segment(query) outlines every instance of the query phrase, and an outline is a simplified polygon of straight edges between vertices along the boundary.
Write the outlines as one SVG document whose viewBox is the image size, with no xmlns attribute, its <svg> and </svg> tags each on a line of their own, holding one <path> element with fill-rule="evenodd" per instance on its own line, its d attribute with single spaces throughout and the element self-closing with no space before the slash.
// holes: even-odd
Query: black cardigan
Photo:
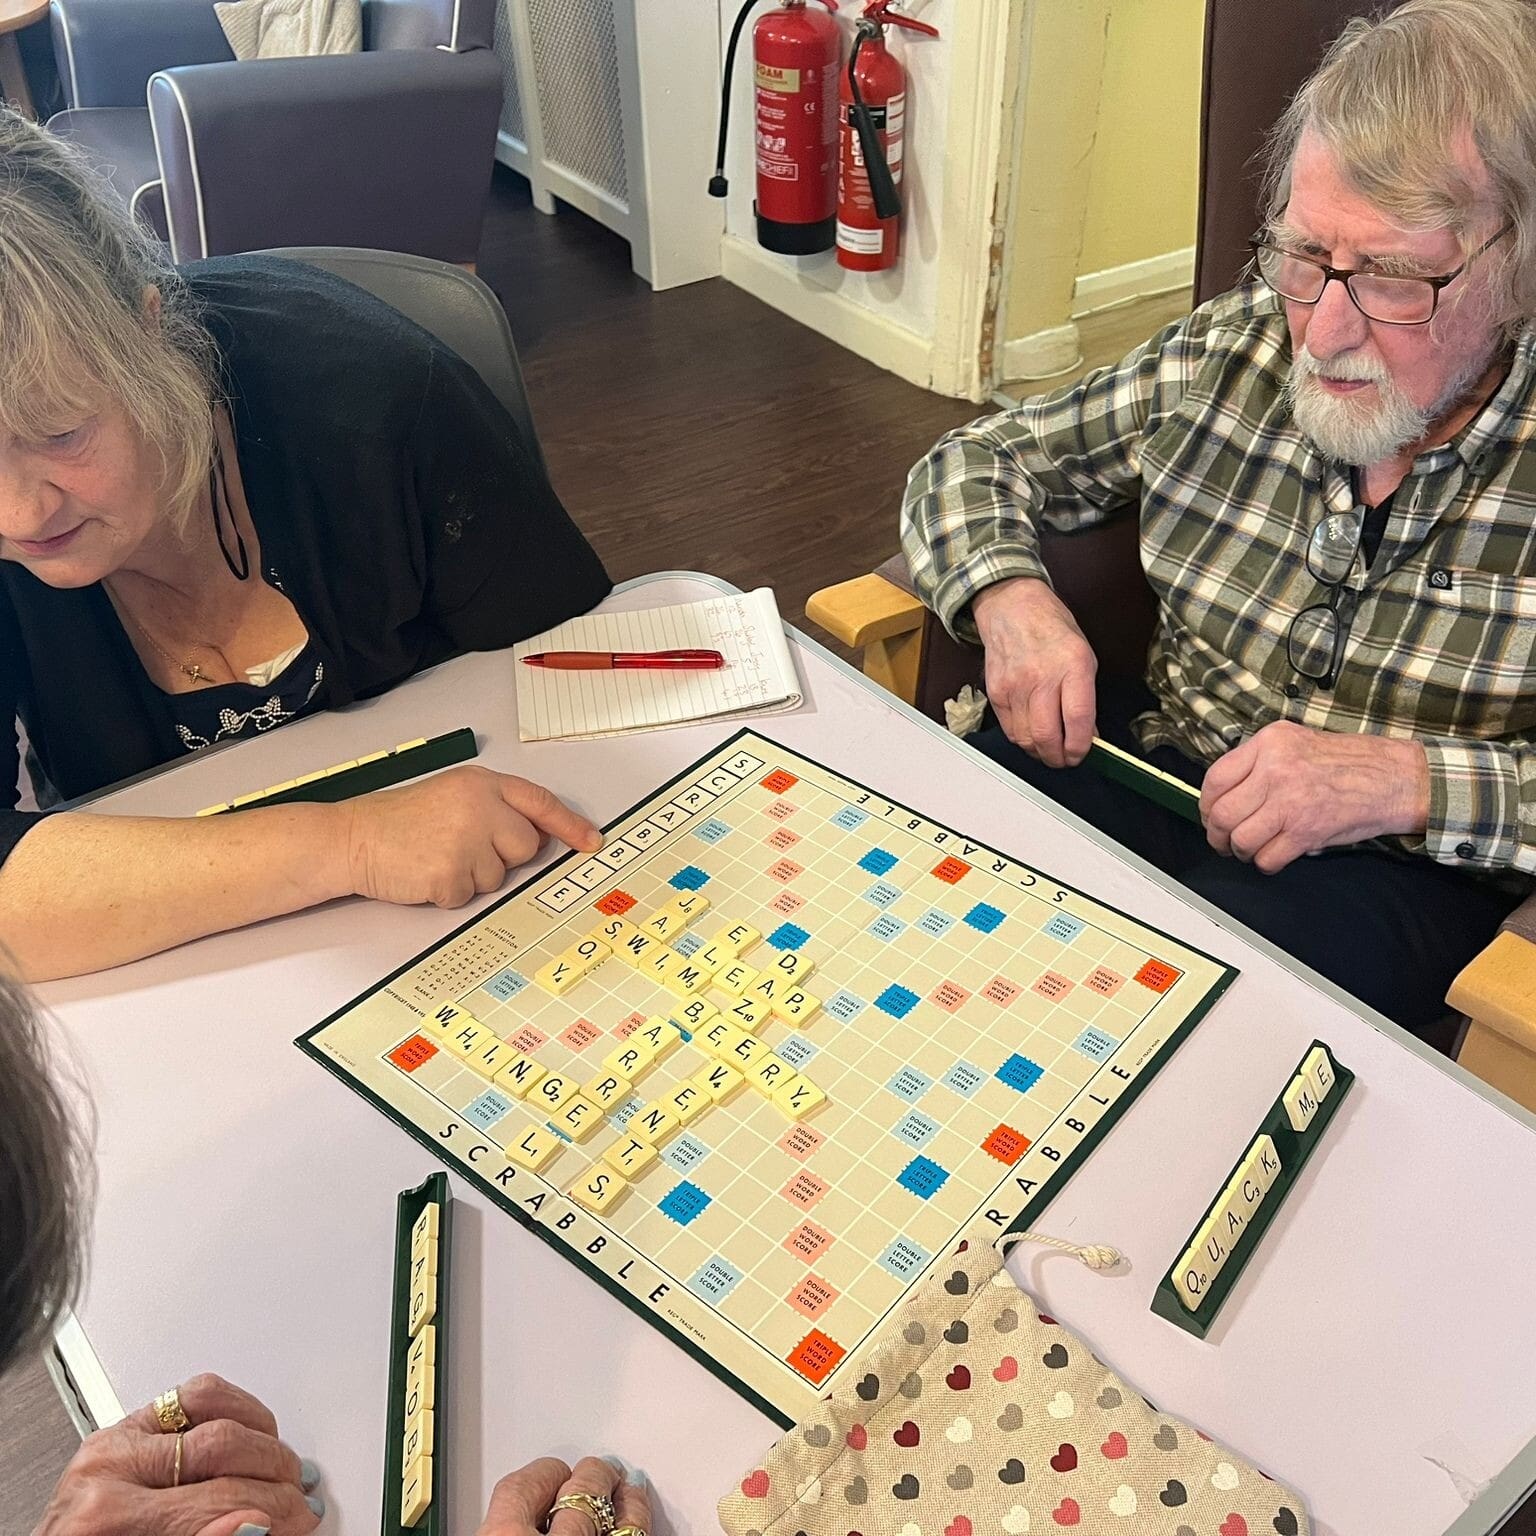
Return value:
<svg viewBox="0 0 1536 1536">
<path fill-rule="evenodd" d="M 461 652 L 505 647 L 594 606 L 611 588 L 600 561 L 567 515 L 512 419 L 466 362 L 373 296 L 320 270 L 279 259 L 242 256 L 195 263 L 184 271 L 222 358 L 243 487 L 262 545 L 263 576 L 291 599 L 325 668 L 318 705 L 331 708 L 384 691 L 424 668 Z M 163 694 L 148 678 L 102 587 L 54 590 L 13 561 L 0 561 L 0 710 L 24 723 L 48 800 L 70 799 L 184 755 Z M 0 733 L 0 859 L 41 817 L 17 811 L 18 752 L 15 728 Z"/>
</svg>

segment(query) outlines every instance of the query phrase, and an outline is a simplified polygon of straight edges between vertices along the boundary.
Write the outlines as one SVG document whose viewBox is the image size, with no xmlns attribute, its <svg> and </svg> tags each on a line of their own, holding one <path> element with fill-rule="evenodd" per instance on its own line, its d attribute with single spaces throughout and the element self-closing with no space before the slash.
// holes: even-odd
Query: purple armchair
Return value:
<svg viewBox="0 0 1536 1536">
<path fill-rule="evenodd" d="M 476 257 L 501 104 L 501 70 L 491 50 L 493 0 L 363 0 L 363 50 L 361 54 L 236 62 L 209 0 L 52 0 L 50 21 L 68 107 L 48 127 L 80 144 L 109 176 L 120 197 L 145 227 L 168 243 L 176 262 L 277 246 L 345 246 L 395 250 L 469 265 Z"/>
</svg>

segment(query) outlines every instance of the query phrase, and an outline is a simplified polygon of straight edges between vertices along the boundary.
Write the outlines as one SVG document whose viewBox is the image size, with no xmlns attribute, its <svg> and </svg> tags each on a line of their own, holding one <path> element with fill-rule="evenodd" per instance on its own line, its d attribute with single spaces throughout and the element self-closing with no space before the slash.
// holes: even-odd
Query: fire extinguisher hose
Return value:
<svg viewBox="0 0 1536 1536">
<path fill-rule="evenodd" d="M 708 189 L 710 196 L 724 199 L 728 194 L 728 181 L 724 173 L 727 140 L 728 118 L 735 57 L 738 43 L 749 13 L 758 0 L 745 0 L 736 18 L 730 35 L 724 68 L 715 171 L 710 181 Z"/>
<path fill-rule="evenodd" d="M 864 19 L 858 26 L 852 47 L 848 68 L 854 126 L 859 138 L 876 214 L 882 219 L 894 217 L 901 213 L 901 201 L 887 162 L 882 141 L 860 89 L 857 73 L 859 53 L 866 40 L 880 36 L 879 24 Z"/>
</svg>

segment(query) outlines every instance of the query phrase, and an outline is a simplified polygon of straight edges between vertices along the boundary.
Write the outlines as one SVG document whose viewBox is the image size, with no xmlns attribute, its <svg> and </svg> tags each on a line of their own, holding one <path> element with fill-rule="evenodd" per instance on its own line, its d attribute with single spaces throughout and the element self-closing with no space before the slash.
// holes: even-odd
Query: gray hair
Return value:
<svg viewBox="0 0 1536 1536">
<path fill-rule="evenodd" d="M 27 987 L 4 969 L 4 954 L 0 951 L 0 1371 L 43 1340 L 54 1318 L 75 1299 L 83 1267 L 83 1227 L 92 1187 L 87 1135 L 71 1117 L 62 1087 L 50 1073 L 43 1020 Z"/>
<path fill-rule="evenodd" d="M 1411 0 L 1392 12 L 1349 22 L 1277 124 L 1268 146 L 1264 205 L 1272 222 L 1289 202 L 1292 162 L 1303 133 L 1312 132 L 1328 147 L 1344 177 L 1376 208 L 1412 229 L 1450 229 L 1469 256 L 1488 217 L 1512 232 L 1483 258 L 1494 267 L 1496 320 L 1511 336 L 1536 315 L 1536 8 L 1529 0 Z M 1468 134 L 1489 173 L 1493 202 L 1469 177 L 1456 149 Z"/>
<path fill-rule="evenodd" d="M 0 105 L 0 387 L 0 429 L 26 442 L 71 429 L 108 401 L 123 407 L 139 435 L 160 455 L 162 507 L 181 528 L 207 483 L 214 447 L 213 412 L 218 357 L 212 339 L 199 321 L 189 292 L 160 246 L 146 237 L 77 150 L 6 106 Z M 159 323 L 145 309 L 150 288 L 160 291 Z"/>
</svg>

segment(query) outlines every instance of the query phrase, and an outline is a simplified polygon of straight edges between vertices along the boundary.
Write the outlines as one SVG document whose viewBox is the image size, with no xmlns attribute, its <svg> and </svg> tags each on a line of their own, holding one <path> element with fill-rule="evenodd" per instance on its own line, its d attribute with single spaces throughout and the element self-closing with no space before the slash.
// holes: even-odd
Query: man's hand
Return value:
<svg viewBox="0 0 1536 1536">
<path fill-rule="evenodd" d="M 1044 580 L 1016 577 L 986 588 L 973 600 L 972 612 L 985 647 L 985 691 L 1006 735 L 1022 749 L 1053 767 L 1076 766 L 1085 758 L 1095 734 L 1096 697 L 1095 692 L 1096 658 L 1072 615 Z"/>
<path fill-rule="evenodd" d="M 35 1536 L 234 1536 L 242 1527 L 257 1526 L 276 1536 L 308 1536 L 317 1526 L 325 1504 L 313 1493 L 317 1475 L 278 1439 L 275 1419 L 262 1402 L 215 1376 L 204 1374 L 179 1388 L 181 1405 L 193 1424 L 183 1435 L 179 1486 L 175 1486 L 177 1436 L 162 1431 L 151 1407 L 142 1408 L 116 1426 L 91 1435 L 67 1466 Z"/>
<path fill-rule="evenodd" d="M 613 1499 L 616 1527 L 632 1526 L 650 1533 L 652 1510 L 648 1489 L 623 1480 L 612 1462 L 590 1457 L 578 1462 L 573 1470 L 556 1458 L 541 1458 L 499 1479 L 478 1536 L 537 1536 L 546 1530 L 553 1536 L 592 1536 L 592 1517 L 577 1509 L 563 1510 L 550 1517 L 550 1509 L 560 1495 L 578 1491 Z"/>
<path fill-rule="evenodd" d="M 1430 785 L 1427 758 L 1417 741 L 1318 730 L 1277 720 L 1222 757 L 1207 771 L 1201 795 L 1201 815 L 1212 847 L 1274 874 L 1301 855 L 1323 848 L 1353 844 L 1380 835 L 1423 833 L 1427 823 Z"/>
<path fill-rule="evenodd" d="M 546 835 L 591 853 L 602 847 L 602 835 L 592 823 L 563 804 L 549 789 L 524 779 L 474 766 L 459 766 L 403 787 L 362 796 L 340 807 L 346 873 L 342 887 L 364 897 L 400 904 L 427 903 L 450 909 L 501 887 L 508 869 L 526 863 L 537 854 Z"/>
</svg>

